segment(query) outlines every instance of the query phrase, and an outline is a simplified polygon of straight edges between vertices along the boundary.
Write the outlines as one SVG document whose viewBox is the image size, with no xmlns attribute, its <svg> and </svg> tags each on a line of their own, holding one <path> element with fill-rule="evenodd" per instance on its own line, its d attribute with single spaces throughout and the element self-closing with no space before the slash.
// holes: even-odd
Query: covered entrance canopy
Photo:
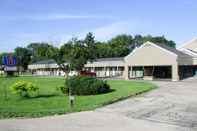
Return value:
<svg viewBox="0 0 197 131">
<path fill-rule="evenodd" d="M 146 80 L 161 79 L 171 79 L 172 77 L 172 70 L 171 66 L 135 66 L 133 67 L 129 67 L 129 78 L 131 79 L 142 78 Z"/>
<path fill-rule="evenodd" d="M 184 53 L 173 48 L 167 46 L 163 44 L 155 44 L 150 42 L 146 42 L 140 47 L 136 49 L 131 53 L 127 56 L 125 58 L 125 79 L 133 78 L 137 78 L 141 77 L 141 78 L 149 80 L 156 79 L 170 79 L 174 81 L 178 81 L 179 79 L 179 65 L 189 65 L 193 64 L 191 56 Z"/>
</svg>

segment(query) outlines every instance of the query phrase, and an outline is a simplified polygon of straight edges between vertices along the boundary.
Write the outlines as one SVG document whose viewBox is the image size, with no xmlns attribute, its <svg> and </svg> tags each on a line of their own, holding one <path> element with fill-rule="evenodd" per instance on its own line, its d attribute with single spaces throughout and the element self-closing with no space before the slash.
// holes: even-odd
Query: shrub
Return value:
<svg viewBox="0 0 197 131">
<path fill-rule="evenodd" d="M 39 88 L 37 86 L 30 82 L 23 81 L 19 81 L 15 83 L 11 86 L 12 91 L 17 94 L 21 96 L 22 97 L 30 98 L 31 97 L 35 97 L 39 94 L 38 93 Z"/>
<path fill-rule="evenodd" d="M 67 93 L 67 94 L 69 93 L 69 89 L 71 90 L 71 94 L 76 95 L 93 95 L 97 94 L 106 93 L 110 91 L 110 87 L 107 83 L 106 81 L 100 80 L 96 78 L 92 77 L 82 76 L 73 76 L 68 78 L 67 78 L 65 82 L 65 88 L 61 87 L 61 89 L 63 93 Z"/>
<path fill-rule="evenodd" d="M 60 86 L 56 87 L 56 91 L 61 93 L 65 94 L 69 91 L 66 91 L 67 87 L 66 89 L 64 85 L 62 86 Z"/>
</svg>

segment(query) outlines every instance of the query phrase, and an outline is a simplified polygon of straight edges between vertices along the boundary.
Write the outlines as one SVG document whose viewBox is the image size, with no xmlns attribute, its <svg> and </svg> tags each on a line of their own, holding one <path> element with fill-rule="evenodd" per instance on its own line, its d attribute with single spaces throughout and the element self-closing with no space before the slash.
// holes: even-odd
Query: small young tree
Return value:
<svg viewBox="0 0 197 131">
<path fill-rule="evenodd" d="M 96 57 L 97 53 L 96 52 L 96 47 L 94 37 L 92 33 L 88 33 L 84 40 L 79 40 L 76 38 L 74 38 L 70 41 L 63 45 L 53 58 L 55 59 L 61 69 L 67 74 L 72 70 L 79 72 L 82 70 L 87 61 L 93 61 Z M 73 94 L 72 90 L 73 89 L 69 88 L 70 102 L 70 106 L 73 107 L 73 99 L 71 99 Z"/>
<path fill-rule="evenodd" d="M 82 70 L 84 66 L 88 61 L 92 62 L 96 57 L 97 53 L 96 52 L 96 47 L 94 37 L 92 33 L 88 33 L 85 38 L 84 40 L 78 40 L 77 38 L 73 38 L 73 39 L 66 43 L 62 46 L 61 47 L 59 51 L 55 56 L 54 54 L 54 58 L 60 67 L 63 71 L 67 71 L 67 74 L 70 70 L 74 70 L 78 72 Z"/>
</svg>

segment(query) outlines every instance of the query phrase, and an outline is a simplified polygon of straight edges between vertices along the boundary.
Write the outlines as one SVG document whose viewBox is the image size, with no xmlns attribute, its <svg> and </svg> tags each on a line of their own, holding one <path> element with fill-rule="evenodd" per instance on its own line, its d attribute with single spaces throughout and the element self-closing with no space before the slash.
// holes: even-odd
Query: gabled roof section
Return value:
<svg viewBox="0 0 197 131">
<path fill-rule="evenodd" d="M 197 52 L 189 49 L 184 48 L 180 48 L 179 50 L 185 53 L 186 54 L 187 54 L 193 57 L 197 58 Z"/>
<path fill-rule="evenodd" d="M 172 55 L 176 57 L 188 57 L 186 58 L 191 57 L 189 58 L 193 57 L 183 52 L 176 49 L 177 48 L 170 47 L 164 44 L 160 43 L 154 43 L 147 41 L 147 42 L 143 44 L 143 45 L 138 48 L 134 49 L 133 52 L 132 51 L 129 55 L 125 57 L 125 61 L 129 56 L 131 56 L 137 51 L 144 47 L 144 46 L 148 44 L 153 46 L 166 52 L 167 53 Z"/>
<path fill-rule="evenodd" d="M 110 58 L 101 58 L 94 60 L 99 62 L 102 61 L 124 61 L 124 57 L 114 57 Z"/>
<path fill-rule="evenodd" d="M 127 58 L 131 56 L 136 52 L 143 48 L 144 47 L 148 44 L 153 46 L 166 52 L 167 53 L 168 53 L 176 57 L 177 57 L 177 54 L 175 53 L 171 50 L 166 47 L 166 48 L 161 45 L 158 45 L 149 41 L 146 42 L 139 47 L 134 49 L 130 54 L 125 57 L 125 60 L 127 60 Z"/>
<path fill-rule="evenodd" d="M 32 63 L 32 65 L 41 64 L 56 64 L 55 60 L 51 59 L 47 59 L 49 60 L 44 60 L 38 61 L 34 63 Z"/>
<path fill-rule="evenodd" d="M 161 47 L 162 48 L 167 50 L 175 54 L 180 57 L 192 57 L 190 55 L 185 53 L 181 51 L 176 49 L 177 48 L 170 47 L 164 44 L 158 43 L 156 43 L 156 45 Z"/>
<path fill-rule="evenodd" d="M 193 38 L 193 39 L 189 41 L 184 43 L 180 48 L 186 48 L 192 44 L 196 43 L 197 45 L 197 37 L 195 38 Z"/>
</svg>

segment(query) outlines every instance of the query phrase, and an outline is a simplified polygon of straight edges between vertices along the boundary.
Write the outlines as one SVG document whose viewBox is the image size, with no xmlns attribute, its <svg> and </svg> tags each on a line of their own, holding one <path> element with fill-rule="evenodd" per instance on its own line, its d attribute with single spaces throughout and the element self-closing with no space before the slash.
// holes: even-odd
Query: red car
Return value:
<svg viewBox="0 0 197 131">
<path fill-rule="evenodd" d="M 81 71 L 80 74 L 82 76 L 87 76 L 96 77 L 96 73 L 94 72 L 85 71 Z"/>
</svg>

